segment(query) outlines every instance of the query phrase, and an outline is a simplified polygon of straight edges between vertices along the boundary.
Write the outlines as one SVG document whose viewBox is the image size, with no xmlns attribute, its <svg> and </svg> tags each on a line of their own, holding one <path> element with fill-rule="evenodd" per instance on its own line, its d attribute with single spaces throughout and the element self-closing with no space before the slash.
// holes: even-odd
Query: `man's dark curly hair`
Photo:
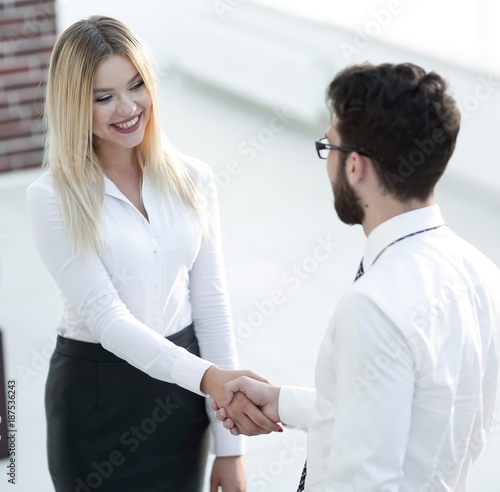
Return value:
<svg viewBox="0 0 500 492">
<path fill-rule="evenodd" d="M 460 124 L 460 115 L 454 99 L 446 93 L 447 84 L 443 78 L 434 72 L 427 73 L 420 67 L 410 63 L 400 64 L 382 64 L 377 66 L 366 64 L 350 66 L 339 72 L 327 89 L 327 99 L 336 117 L 338 131 L 342 145 L 373 153 L 380 158 L 373 162 L 382 187 L 390 194 L 402 201 L 414 199 L 423 200 L 429 196 L 443 173 L 454 150 Z"/>
</svg>

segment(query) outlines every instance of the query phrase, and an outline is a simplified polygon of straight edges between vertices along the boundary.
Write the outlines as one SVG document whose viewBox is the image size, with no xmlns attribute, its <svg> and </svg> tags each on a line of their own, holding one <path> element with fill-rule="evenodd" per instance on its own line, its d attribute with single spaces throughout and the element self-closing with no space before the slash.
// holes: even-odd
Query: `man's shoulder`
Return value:
<svg viewBox="0 0 500 492">
<path fill-rule="evenodd" d="M 486 284 L 500 281 L 500 269 L 489 257 L 468 241 L 447 228 L 443 231 L 446 236 L 446 241 L 442 244 L 447 247 L 435 255 L 435 263 L 436 267 L 435 276 L 445 281 L 450 278 L 459 278 L 470 285 L 477 285 Z"/>
<path fill-rule="evenodd" d="M 361 315 L 365 310 L 360 307 L 367 304 L 398 325 L 401 329 L 415 327 L 422 312 L 445 316 L 448 311 L 456 309 L 456 302 L 467 302 L 475 293 L 479 293 L 494 302 L 500 299 L 500 269 L 485 255 L 472 245 L 447 228 L 442 228 L 438 236 L 422 238 L 418 240 L 391 246 L 380 257 L 352 287 L 339 302 L 340 307 L 346 307 L 352 313 L 357 312 Z"/>
<path fill-rule="evenodd" d="M 412 282 L 416 290 L 423 281 L 423 287 L 427 287 L 431 284 L 438 285 L 460 278 L 466 281 L 477 282 L 483 277 L 500 276 L 500 270 L 489 258 L 476 247 L 463 238 L 456 234 L 448 227 L 444 226 L 429 234 L 422 234 L 388 247 L 373 266 L 372 281 L 386 285 L 392 285 L 398 288 Z"/>
</svg>

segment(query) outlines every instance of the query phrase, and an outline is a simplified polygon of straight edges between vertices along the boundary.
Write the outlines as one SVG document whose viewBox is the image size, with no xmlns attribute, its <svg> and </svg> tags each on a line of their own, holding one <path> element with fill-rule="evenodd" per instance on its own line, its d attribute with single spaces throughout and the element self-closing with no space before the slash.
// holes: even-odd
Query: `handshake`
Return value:
<svg viewBox="0 0 500 492">
<path fill-rule="evenodd" d="M 266 380 L 251 371 L 245 370 L 227 370 L 221 369 L 216 366 L 211 366 L 205 373 L 201 382 L 200 389 L 211 396 L 213 400 L 212 406 L 218 419 L 222 421 L 224 426 L 234 435 L 242 434 L 251 436 L 273 432 L 283 432 L 282 427 L 278 424 L 280 420 L 278 408 L 280 388 L 272 385 Z"/>
</svg>

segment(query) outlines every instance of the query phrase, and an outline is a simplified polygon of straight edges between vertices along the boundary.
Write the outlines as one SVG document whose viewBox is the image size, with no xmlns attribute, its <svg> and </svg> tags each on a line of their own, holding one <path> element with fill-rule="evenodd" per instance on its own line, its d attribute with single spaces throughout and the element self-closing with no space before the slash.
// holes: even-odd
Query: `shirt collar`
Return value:
<svg viewBox="0 0 500 492">
<path fill-rule="evenodd" d="M 438 204 L 414 210 L 395 216 L 379 225 L 369 233 L 367 240 L 363 262 L 364 272 L 368 271 L 381 253 L 386 248 L 394 242 L 403 237 L 426 229 L 445 225 Z"/>
<path fill-rule="evenodd" d="M 124 196 L 120 191 L 113 181 L 109 179 L 105 174 L 104 176 L 105 194 L 107 194 L 113 196 L 122 200 L 124 199 Z"/>
<path fill-rule="evenodd" d="M 105 174 L 104 176 L 105 194 L 109 195 L 128 202 L 128 200 L 118 188 L 113 181 L 109 179 Z M 141 191 L 143 195 L 149 191 L 151 186 L 149 175 L 144 167 L 143 174 L 143 180 L 142 187 Z"/>
</svg>

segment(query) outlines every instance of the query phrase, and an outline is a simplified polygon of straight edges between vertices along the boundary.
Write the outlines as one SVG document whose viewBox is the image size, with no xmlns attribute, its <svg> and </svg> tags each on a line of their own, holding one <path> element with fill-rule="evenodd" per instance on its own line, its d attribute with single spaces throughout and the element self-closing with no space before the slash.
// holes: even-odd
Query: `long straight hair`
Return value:
<svg viewBox="0 0 500 492">
<path fill-rule="evenodd" d="M 206 232 L 206 218 L 203 210 L 206 205 L 206 198 L 193 181 L 185 165 L 179 156 L 162 135 L 158 110 L 157 84 L 152 60 L 147 49 L 130 29 L 118 20 L 102 16 L 94 16 L 77 22 L 64 31 L 55 44 L 49 65 L 44 119 L 46 132 L 44 166 L 50 170 L 63 217 L 65 227 L 75 254 L 97 251 L 102 241 L 102 209 L 104 201 L 104 177 L 103 168 L 93 144 L 92 130 L 95 76 L 99 65 L 112 55 L 121 55 L 128 58 L 138 71 L 151 97 L 151 115 L 146 127 L 143 140 L 136 150 L 141 170 L 147 163 L 148 173 L 161 191 L 168 197 L 175 196 L 194 211 Z"/>
</svg>

